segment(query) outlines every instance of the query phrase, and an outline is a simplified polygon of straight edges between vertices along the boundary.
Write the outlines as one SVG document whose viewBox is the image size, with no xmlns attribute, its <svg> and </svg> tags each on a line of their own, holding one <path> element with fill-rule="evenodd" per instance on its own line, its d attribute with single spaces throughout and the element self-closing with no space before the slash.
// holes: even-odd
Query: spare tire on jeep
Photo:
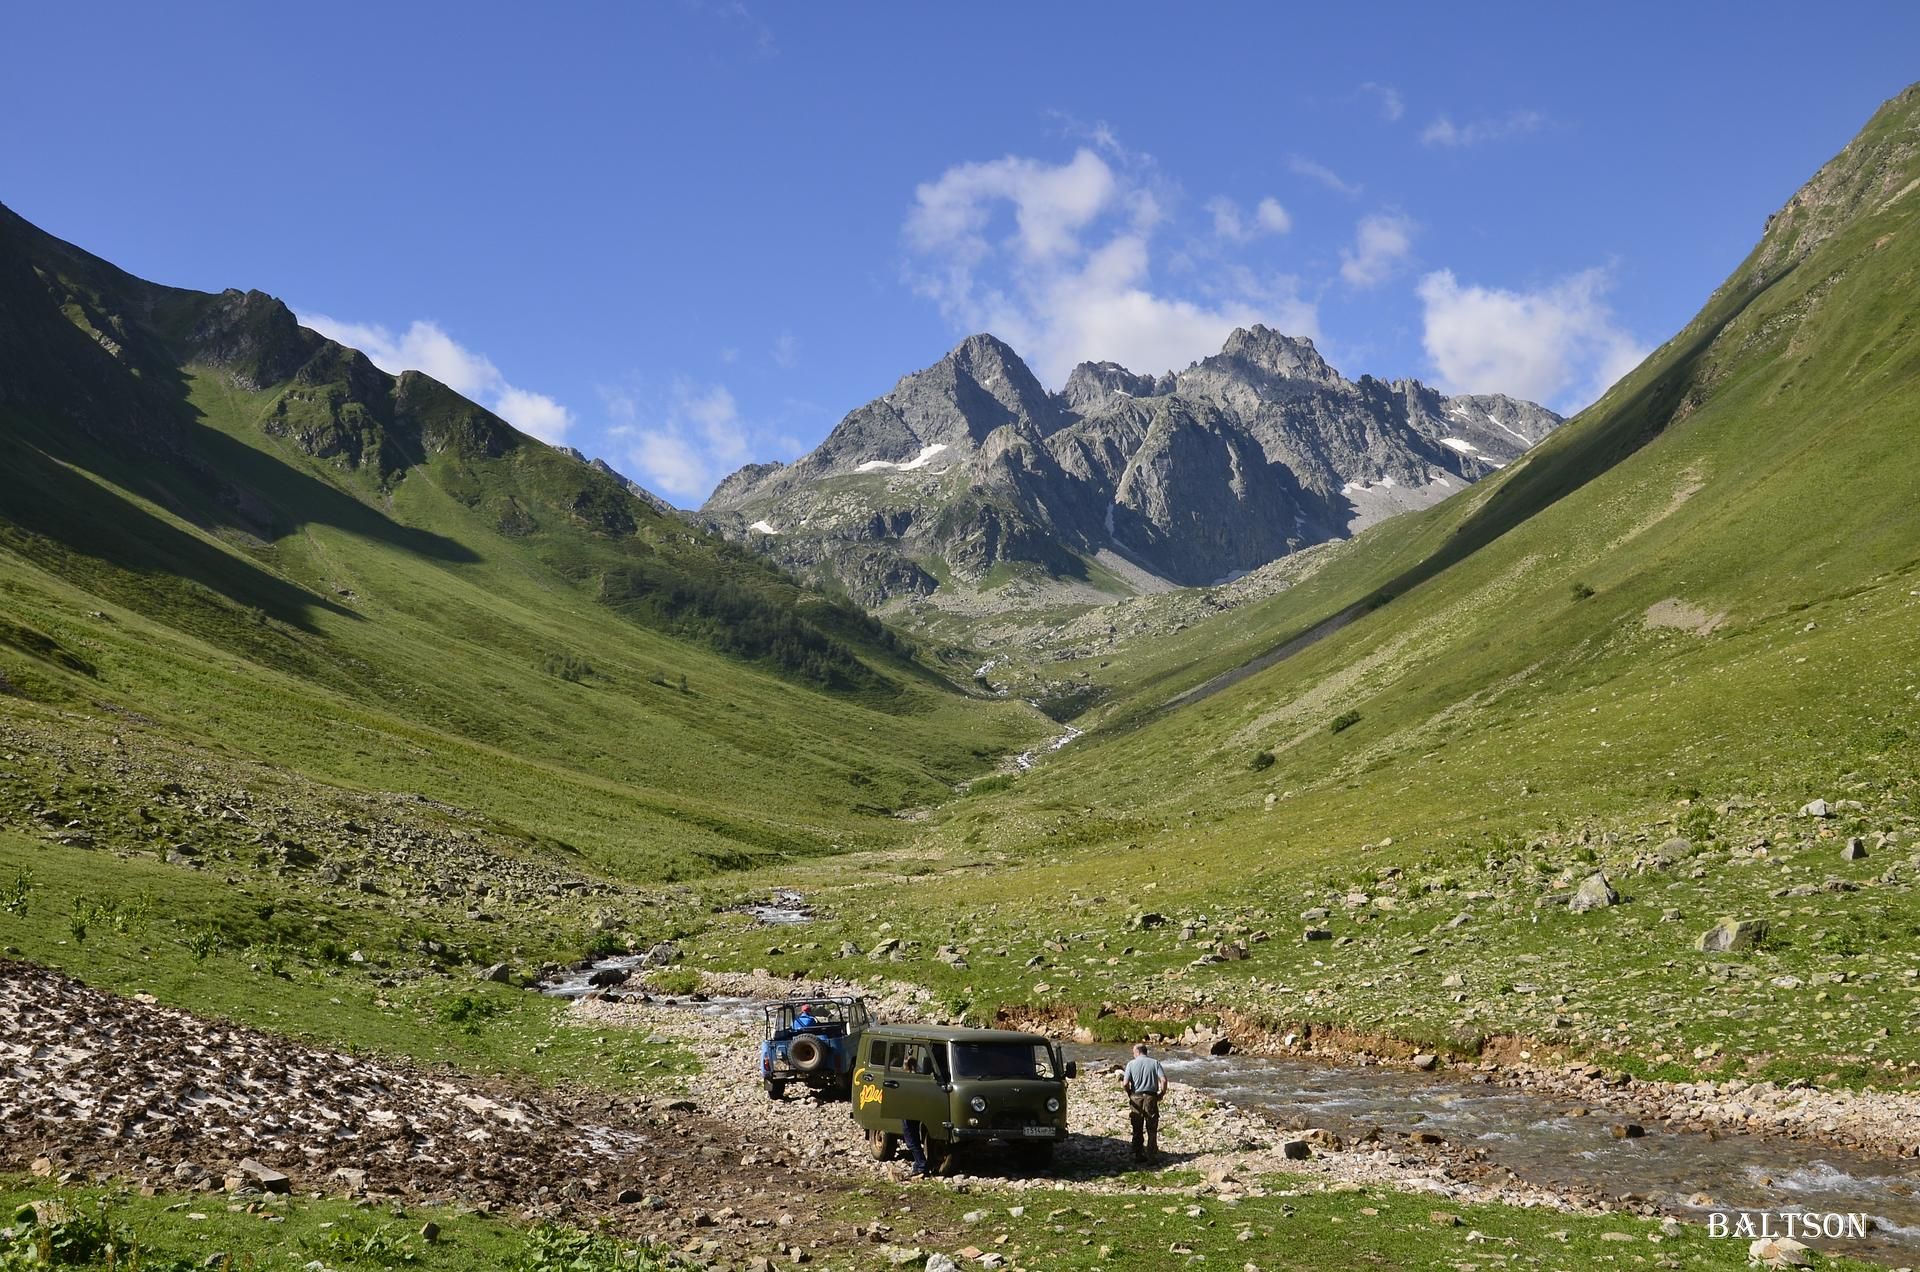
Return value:
<svg viewBox="0 0 1920 1272">
<path fill-rule="evenodd" d="M 802 1034 L 793 1038 L 788 1044 L 787 1053 L 788 1062 L 794 1069 L 804 1072 L 813 1072 L 820 1069 L 828 1063 L 830 1052 L 821 1039 L 807 1034 Z"/>
</svg>

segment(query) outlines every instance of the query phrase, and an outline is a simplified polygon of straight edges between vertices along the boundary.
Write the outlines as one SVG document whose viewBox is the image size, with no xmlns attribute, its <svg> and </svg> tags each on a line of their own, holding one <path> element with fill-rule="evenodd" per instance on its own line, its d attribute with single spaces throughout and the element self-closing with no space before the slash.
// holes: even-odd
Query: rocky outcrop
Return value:
<svg viewBox="0 0 1920 1272">
<path fill-rule="evenodd" d="M 749 465 L 722 482 L 700 511 L 706 522 L 806 575 L 830 577 L 869 605 L 947 585 L 977 588 L 1002 566 L 1084 583 L 1097 560 L 1181 586 L 1211 584 L 1449 494 L 1511 462 L 1560 421 L 1545 408 L 1496 395 L 1445 396 L 1415 381 L 1346 380 L 1308 341 L 1258 326 L 1234 331 L 1220 352 L 1180 372 L 1150 377 L 1109 362 L 1080 364 L 1058 394 L 1048 394 L 1011 348 L 989 334 L 970 337 L 934 366 L 903 378 L 890 393 L 851 412 L 817 449 L 792 465 Z"/>
</svg>

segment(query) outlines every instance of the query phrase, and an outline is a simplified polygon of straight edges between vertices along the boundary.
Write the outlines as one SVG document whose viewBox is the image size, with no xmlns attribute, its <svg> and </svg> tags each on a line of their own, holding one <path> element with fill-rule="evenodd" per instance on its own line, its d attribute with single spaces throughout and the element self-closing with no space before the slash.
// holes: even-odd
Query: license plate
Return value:
<svg viewBox="0 0 1920 1272">
<path fill-rule="evenodd" d="M 1050 1138 L 1055 1135 L 1055 1128 L 1048 1126 L 1027 1126 L 1022 1129 L 1025 1137 L 1043 1137 Z"/>
</svg>

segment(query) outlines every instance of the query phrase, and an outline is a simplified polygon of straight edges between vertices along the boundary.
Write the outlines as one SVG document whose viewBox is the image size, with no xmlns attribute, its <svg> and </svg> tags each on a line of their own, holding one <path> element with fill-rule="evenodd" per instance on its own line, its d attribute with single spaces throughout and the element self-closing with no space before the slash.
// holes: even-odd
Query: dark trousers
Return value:
<svg viewBox="0 0 1920 1272">
<path fill-rule="evenodd" d="M 1129 1094 L 1130 1117 L 1132 1133 L 1132 1148 L 1136 1160 L 1158 1155 L 1159 1095 L 1153 1092 L 1138 1092 Z"/>
<path fill-rule="evenodd" d="M 924 1173 L 928 1168 L 928 1163 L 918 1130 L 918 1124 L 911 1120 L 903 1122 L 903 1138 L 915 1170 Z"/>
</svg>

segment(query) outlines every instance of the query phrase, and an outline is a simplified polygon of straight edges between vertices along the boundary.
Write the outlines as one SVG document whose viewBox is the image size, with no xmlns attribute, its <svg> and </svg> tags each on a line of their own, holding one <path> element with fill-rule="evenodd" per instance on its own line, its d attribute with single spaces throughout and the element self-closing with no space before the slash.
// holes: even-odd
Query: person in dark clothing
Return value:
<svg viewBox="0 0 1920 1272">
<path fill-rule="evenodd" d="M 1158 1158 L 1159 1104 L 1167 1089 L 1167 1077 L 1160 1063 L 1149 1056 L 1147 1046 L 1141 1042 L 1133 1047 L 1133 1057 L 1122 1070 L 1122 1080 L 1129 1102 L 1133 1156 L 1137 1162 Z"/>
<path fill-rule="evenodd" d="M 912 1163 L 910 1177 L 926 1176 L 929 1172 L 929 1165 L 919 1131 L 919 1124 L 909 1118 L 903 1122 L 903 1140 L 908 1150 Z M 914 1056 L 910 1050 L 904 1064 L 905 1072 L 912 1073 L 919 1071 Z"/>
</svg>

